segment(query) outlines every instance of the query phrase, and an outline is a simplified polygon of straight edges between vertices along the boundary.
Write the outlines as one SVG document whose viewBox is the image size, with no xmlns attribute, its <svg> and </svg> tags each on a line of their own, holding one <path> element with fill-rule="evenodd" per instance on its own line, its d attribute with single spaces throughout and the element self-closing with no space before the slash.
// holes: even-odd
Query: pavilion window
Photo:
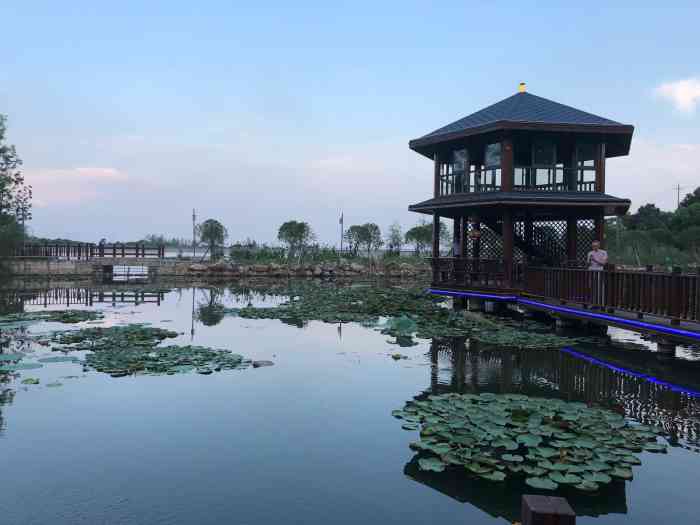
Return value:
<svg viewBox="0 0 700 525">
<path fill-rule="evenodd" d="M 501 142 L 498 143 L 488 144 L 485 149 L 484 158 L 484 164 L 482 172 L 480 191 L 493 191 L 500 190 L 501 184 Z"/>
<path fill-rule="evenodd" d="M 440 163 L 440 195 L 447 195 L 469 192 L 468 153 L 467 149 L 460 149 L 451 152 L 446 160 Z"/>
<path fill-rule="evenodd" d="M 552 141 L 546 140 L 538 140 L 534 142 L 532 150 L 532 166 L 533 168 L 529 182 L 532 189 L 544 191 L 556 191 L 564 189 L 564 169 L 563 164 L 557 162 L 557 153 L 556 146 Z"/>
<path fill-rule="evenodd" d="M 577 191 L 595 191 L 595 159 L 596 151 L 595 144 L 591 143 L 577 143 L 576 148 L 575 169 L 576 185 Z"/>
</svg>

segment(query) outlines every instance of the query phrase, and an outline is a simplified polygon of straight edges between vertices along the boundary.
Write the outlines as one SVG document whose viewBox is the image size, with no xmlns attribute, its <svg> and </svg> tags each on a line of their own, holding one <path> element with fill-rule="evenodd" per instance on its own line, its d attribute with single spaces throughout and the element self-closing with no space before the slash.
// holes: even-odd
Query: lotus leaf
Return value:
<svg viewBox="0 0 700 525">
<path fill-rule="evenodd" d="M 608 475 L 604 473 L 600 472 L 596 472 L 592 473 L 584 473 L 582 476 L 585 481 L 607 484 L 611 482 L 612 478 Z"/>
<path fill-rule="evenodd" d="M 487 473 L 492 471 L 493 469 L 492 467 L 483 465 L 479 463 L 475 462 L 470 462 L 466 464 L 465 463 L 465 467 L 472 472 L 479 475 Z"/>
<path fill-rule="evenodd" d="M 587 480 L 584 480 L 579 484 L 575 486 L 578 489 L 584 491 L 595 491 L 599 489 L 599 485 L 595 482 Z"/>
<path fill-rule="evenodd" d="M 544 447 L 538 447 L 534 449 L 534 450 L 538 455 L 544 458 L 550 458 L 559 455 L 559 451 L 555 450 L 554 448 Z"/>
<path fill-rule="evenodd" d="M 559 487 L 557 483 L 548 478 L 538 477 L 528 477 L 525 481 L 527 485 L 537 489 L 548 490 L 555 490 Z"/>
<path fill-rule="evenodd" d="M 627 480 L 633 479 L 633 473 L 631 468 L 618 466 L 614 468 L 609 472 L 610 476 Z"/>
<path fill-rule="evenodd" d="M 651 452 L 653 452 L 660 453 L 658 452 L 664 453 L 667 451 L 667 447 L 664 445 L 656 443 L 648 443 L 644 445 L 644 450 Z"/>
<path fill-rule="evenodd" d="M 410 422 L 404 422 L 401 427 L 402 429 L 412 431 L 418 430 L 419 426 L 418 423 Z"/>
<path fill-rule="evenodd" d="M 574 474 L 567 473 L 565 474 L 555 471 L 549 473 L 548 476 L 551 480 L 559 484 L 563 484 L 574 485 L 578 484 L 582 482 L 582 478 Z"/>
<path fill-rule="evenodd" d="M 40 380 L 37 378 L 27 378 L 23 380 L 22 379 L 21 383 L 27 385 L 35 385 L 40 383 Z"/>
<path fill-rule="evenodd" d="M 511 462 L 515 462 L 519 463 L 524 461 L 524 459 L 521 455 L 504 454 L 504 455 L 500 457 L 505 461 Z"/>
<path fill-rule="evenodd" d="M 440 459 L 434 458 L 422 458 L 418 460 L 419 468 L 424 471 L 443 472 L 445 469 L 445 465 Z"/>
<path fill-rule="evenodd" d="M 537 447 L 542 441 L 542 437 L 537 435 L 529 434 L 525 434 L 523 435 L 519 435 L 516 439 L 517 442 L 525 445 L 529 447 Z"/>
<path fill-rule="evenodd" d="M 506 474 L 502 472 L 499 471 L 495 471 L 487 474 L 482 474 L 480 477 L 487 480 L 500 482 L 501 481 L 505 480 L 506 476 Z"/>
<path fill-rule="evenodd" d="M 28 370 L 41 368 L 44 366 L 40 363 L 23 363 L 6 363 L 0 366 L 0 372 L 12 372 L 20 370 Z"/>
</svg>

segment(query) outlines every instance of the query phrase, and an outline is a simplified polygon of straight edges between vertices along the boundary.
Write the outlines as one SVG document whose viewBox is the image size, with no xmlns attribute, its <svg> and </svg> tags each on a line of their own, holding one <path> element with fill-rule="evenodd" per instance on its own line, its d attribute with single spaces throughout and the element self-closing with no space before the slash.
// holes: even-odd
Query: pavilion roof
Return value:
<svg viewBox="0 0 700 525">
<path fill-rule="evenodd" d="M 432 146 L 464 137 L 504 129 L 535 129 L 546 131 L 594 132 L 627 135 L 631 138 L 634 127 L 568 106 L 527 92 L 519 92 L 500 101 L 410 142 L 409 147 L 417 152 L 429 155 Z M 629 140 L 627 140 L 627 151 L 629 148 Z"/>
</svg>

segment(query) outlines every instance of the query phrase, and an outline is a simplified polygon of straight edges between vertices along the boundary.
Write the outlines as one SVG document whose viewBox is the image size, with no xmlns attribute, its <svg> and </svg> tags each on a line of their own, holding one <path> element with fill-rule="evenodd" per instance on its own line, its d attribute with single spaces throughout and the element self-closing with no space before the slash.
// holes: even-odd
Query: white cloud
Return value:
<svg viewBox="0 0 700 525">
<path fill-rule="evenodd" d="M 687 79 L 664 83 L 656 87 L 654 91 L 656 95 L 671 101 L 678 110 L 684 113 L 690 113 L 694 112 L 700 100 L 700 77 L 692 77 Z"/>
<path fill-rule="evenodd" d="M 38 207 L 43 208 L 58 204 L 76 203 L 87 198 L 94 198 L 107 194 L 109 185 L 127 180 L 126 174 L 114 168 L 94 167 L 79 167 L 67 169 L 28 169 L 25 173 L 25 179 L 28 184 L 32 185 L 34 193 L 34 204 Z"/>
</svg>

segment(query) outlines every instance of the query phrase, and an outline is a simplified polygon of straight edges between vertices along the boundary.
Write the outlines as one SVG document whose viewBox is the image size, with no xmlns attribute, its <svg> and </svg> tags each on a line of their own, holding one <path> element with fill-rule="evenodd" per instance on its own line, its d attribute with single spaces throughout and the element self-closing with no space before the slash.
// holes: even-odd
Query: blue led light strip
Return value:
<svg viewBox="0 0 700 525">
<path fill-rule="evenodd" d="M 678 385 L 661 380 L 649 375 L 636 372 L 620 367 L 611 364 L 588 355 L 577 352 L 570 348 L 564 348 L 560 350 L 577 358 L 585 360 L 589 362 L 609 369 L 618 372 L 638 378 L 663 387 L 675 392 L 685 394 L 692 397 L 700 398 L 700 392 L 693 390 L 684 388 Z"/>
<path fill-rule="evenodd" d="M 457 297 L 470 297 L 511 302 L 528 306 L 532 306 L 556 312 L 564 313 L 581 317 L 601 320 L 638 329 L 647 330 L 651 330 L 660 333 L 700 341 L 700 333 L 682 329 L 619 317 L 612 315 L 602 313 L 598 313 L 562 306 L 550 305 L 552 304 L 527 299 L 513 295 L 502 295 L 474 292 L 452 291 L 429 288 L 428 291 L 433 294 Z"/>
</svg>

